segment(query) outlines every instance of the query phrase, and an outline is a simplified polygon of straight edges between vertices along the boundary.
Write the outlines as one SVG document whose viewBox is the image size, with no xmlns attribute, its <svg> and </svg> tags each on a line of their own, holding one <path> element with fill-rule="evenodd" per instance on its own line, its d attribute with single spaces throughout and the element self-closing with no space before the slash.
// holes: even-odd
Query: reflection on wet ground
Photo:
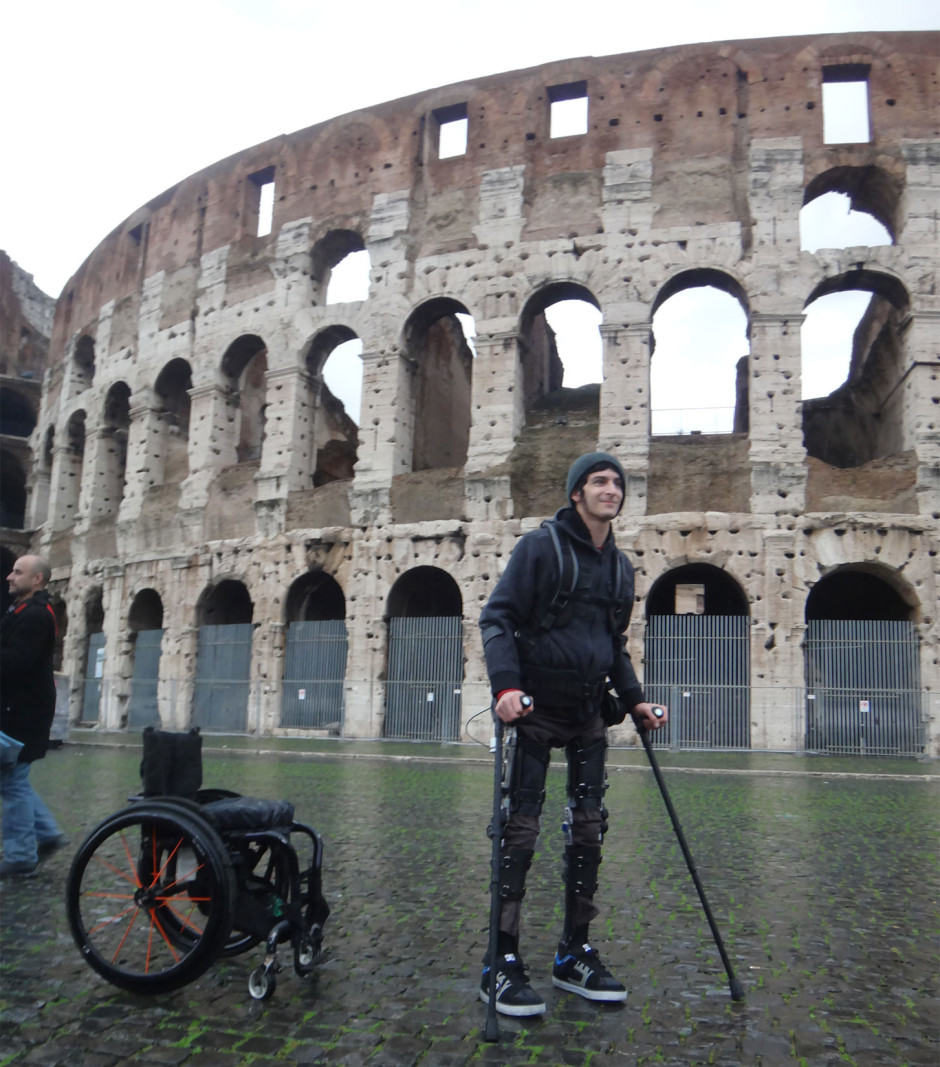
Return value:
<svg viewBox="0 0 940 1067">
<path fill-rule="evenodd" d="M 488 916 L 489 842 L 485 834 L 493 783 L 485 751 L 401 745 L 269 746 L 262 756 L 247 744 L 206 738 L 204 783 L 268 798 L 288 798 L 325 839 L 325 890 L 333 911 L 325 933 L 326 958 L 309 981 L 295 977 L 288 962 L 271 1001 L 251 1001 L 245 983 L 263 951 L 218 961 L 207 973 L 175 993 L 145 999 L 110 986 L 83 963 L 69 935 L 61 891 L 71 855 L 86 832 L 137 792 L 140 751 L 131 745 L 69 744 L 34 766 L 33 780 L 66 828 L 72 846 L 46 861 L 36 879 L 2 884 L 0 901 L 0 1063 L 231 1064 L 267 1063 L 420 1064 L 784 1064 L 933 1065 L 939 1062 L 938 779 L 931 766 L 842 760 L 835 764 L 753 755 L 661 759 L 671 795 L 746 999 L 731 1002 L 727 979 L 652 775 L 637 753 L 613 753 L 607 804 L 611 817 L 600 881 L 601 917 L 591 932 L 606 961 L 631 991 L 626 1006 L 600 1006 L 551 988 L 550 965 L 561 922 L 561 820 L 565 775 L 550 773 L 542 843 L 530 873 L 522 945 L 534 985 L 547 997 L 548 1013 L 537 1020 L 500 1019 L 500 1044 L 482 1042 L 485 1008 L 476 998 Z"/>
</svg>

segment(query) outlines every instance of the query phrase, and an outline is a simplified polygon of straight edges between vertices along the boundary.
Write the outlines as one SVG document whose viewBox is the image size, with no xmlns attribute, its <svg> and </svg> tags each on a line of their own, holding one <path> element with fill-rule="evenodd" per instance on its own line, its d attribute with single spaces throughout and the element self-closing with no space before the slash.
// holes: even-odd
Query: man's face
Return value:
<svg viewBox="0 0 940 1067">
<path fill-rule="evenodd" d="M 34 568 L 31 558 L 27 556 L 17 559 L 10 573 L 7 577 L 9 592 L 15 601 L 23 600 L 33 595 L 42 586 L 42 574 Z"/>
<path fill-rule="evenodd" d="M 576 508 L 582 515 L 599 521 L 610 521 L 619 513 L 624 494 L 623 484 L 618 473 L 611 468 L 589 473 L 582 489 L 572 494 L 572 499 L 575 503 Z"/>
</svg>

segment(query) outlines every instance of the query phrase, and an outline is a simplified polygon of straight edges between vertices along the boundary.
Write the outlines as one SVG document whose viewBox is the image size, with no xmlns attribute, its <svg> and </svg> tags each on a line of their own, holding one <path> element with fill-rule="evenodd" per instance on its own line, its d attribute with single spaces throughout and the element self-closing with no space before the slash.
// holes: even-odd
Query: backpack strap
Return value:
<svg viewBox="0 0 940 1067">
<path fill-rule="evenodd" d="M 540 632 L 546 632 L 553 627 L 564 610 L 577 587 L 580 569 L 574 547 L 566 535 L 565 540 L 568 551 L 564 554 L 555 519 L 547 519 L 541 525 L 549 531 L 556 557 L 558 576 L 554 593 L 536 628 Z M 565 560 L 569 560 L 568 581 L 565 580 Z"/>
</svg>

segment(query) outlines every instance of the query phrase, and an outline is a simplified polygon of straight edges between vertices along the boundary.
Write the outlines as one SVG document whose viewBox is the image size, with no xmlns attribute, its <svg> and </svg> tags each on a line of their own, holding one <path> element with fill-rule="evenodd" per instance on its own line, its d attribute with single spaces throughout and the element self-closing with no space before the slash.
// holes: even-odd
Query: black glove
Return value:
<svg viewBox="0 0 940 1067">
<path fill-rule="evenodd" d="M 606 689 L 602 696 L 600 712 L 606 726 L 612 726 L 621 724 L 627 716 L 627 710 L 623 701 L 613 693 Z"/>
</svg>

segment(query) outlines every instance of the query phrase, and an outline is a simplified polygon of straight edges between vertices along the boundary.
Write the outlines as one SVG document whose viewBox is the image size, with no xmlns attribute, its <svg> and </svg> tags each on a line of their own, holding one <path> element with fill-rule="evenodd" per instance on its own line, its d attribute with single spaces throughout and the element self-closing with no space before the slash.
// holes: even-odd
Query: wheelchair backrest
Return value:
<svg viewBox="0 0 940 1067">
<path fill-rule="evenodd" d="M 140 770 L 144 796 L 175 796 L 194 800 L 202 782 L 202 738 L 197 727 L 185 732 L 168 732 L 149 726 L 143 730 L 143 754 Z"/>
</svg>

